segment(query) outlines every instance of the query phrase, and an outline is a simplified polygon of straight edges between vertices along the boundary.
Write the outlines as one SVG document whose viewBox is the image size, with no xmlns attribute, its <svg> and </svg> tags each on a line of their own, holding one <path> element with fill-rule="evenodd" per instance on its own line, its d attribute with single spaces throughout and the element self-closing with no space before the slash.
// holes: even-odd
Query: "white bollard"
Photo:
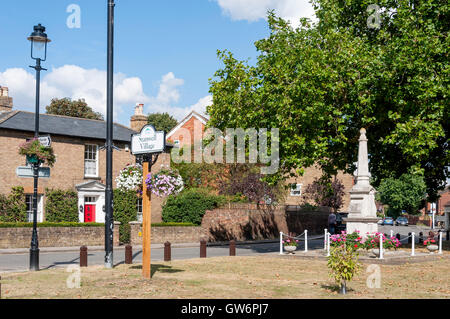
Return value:
<svg viewBox="0 0 450 319">
<path fill-rule="evenodd" d="M 442 233 L 440 230 L 439 235 L 439 249 L 438 253 L 441 254 L 442 254 Z"/>
<path fill-rule="evenodd" d="M 394 234 L 393 235 L 393 231 L 391 228 L 390 233 L 390 237 L 392 238 Z"/>
<path fill-rule="evenodd" d="M 330 256 L 330 233 L 327 233 L 327 237 L 326 235 L 327 239 L 327 257 Z"/>
<path fill-rule="evenodd" d="M 383 256 L 383 234 L 381 234 L 379 235 L 380 239 L 380 252 L 379 259 L 384 259 Z"/>
<path fill-rule="evenodd" d="M 412 249 L 411 256 L 415 256 L 415 234 L 416 233 L 412 232 Z"/>
<path fill-rule="evenodd" d="M 283 254 L 283 232 L 280 232 L 280 254 Z"/>
<path fill-rule="evenodd" d="M 308 239 L 307 235 L 308 231 L 306 229 L 305 231 L 305 252 L 309 251 L 308 250 Z"/>
<path fill-rule="evenodd" d="M 328 232 L 326 228 L 324 231 L 324 250 L 328 249 L 327 248 L 327 234 Z"/>
</svg>

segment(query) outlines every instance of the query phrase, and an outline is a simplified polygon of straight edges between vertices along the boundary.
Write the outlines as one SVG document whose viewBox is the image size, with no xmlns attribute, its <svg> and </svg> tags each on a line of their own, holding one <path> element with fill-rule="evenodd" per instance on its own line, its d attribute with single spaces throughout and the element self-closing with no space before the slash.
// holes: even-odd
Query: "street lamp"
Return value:
<svg viewBox="0 0 450 319">
<path fill-rule="evenodd" d="M 44 28 L 40 23 L 36 26 L 34 26 L 34 30 L 27 39 L 31 42 L 31 58 L 36 61 L 36 66 L 29 66 L 36 70 L 36 97 L 35 120 L 35 128 L 34 137 L 39 138 L 39 115 L 40 93 L 40 71 L 45 69 L 41 67 L 41 62 L 46 61 L 47 53 L 47 43 L 52 42 L 48 38 Z M 39 161 L 33 164 L 34 191 L 33 198 L 33 228 L 30 252 L 30 270 L 37 271 L 39 270 L 39 250 L 37 228 L 37 204 L 38 182 L 39 167 L 41 163 Z"/>
<path fill-rule="evenodd" d="M 114 225 L 113 216 L 113 197 L 112 180 L 113 158 L 113 98 L 114 56 L 114 10 L 115 4 L 114 0 L 108 0 L 107 35 L 107 118 L 106 141 L 106 179 L 105 202 L 105 268 L 113 268 L 113 229 Z"/>
</svg>

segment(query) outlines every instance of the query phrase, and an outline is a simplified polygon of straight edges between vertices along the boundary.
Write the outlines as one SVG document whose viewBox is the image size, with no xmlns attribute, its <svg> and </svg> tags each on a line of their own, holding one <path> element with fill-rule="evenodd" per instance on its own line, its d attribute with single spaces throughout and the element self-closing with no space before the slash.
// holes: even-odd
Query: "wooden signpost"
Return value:
<svg viewBox="0 0 450 319">
<path fill-rule="evenodd" d="M 142 273 L 144 278 L 149 279 L 151 278 L 151 191 L 147 189 L 146 180 L 147 176 L 151 171 L 152 166 L 157 160 L 160 153 L 164 152 L 165 148 L 165 132 L 157 132 L 152 125 L 147 125 L 142 129 L 140 134 L 136 134 L 132 135 L 132 140 L 131 147 L 133 155 L 144 155 L 143 166 L 143 201 L 142 205 L 143 211 L 143 222 L 142 226 L 143 244 L 142 252 L 143 250 Z"/>
</svg>

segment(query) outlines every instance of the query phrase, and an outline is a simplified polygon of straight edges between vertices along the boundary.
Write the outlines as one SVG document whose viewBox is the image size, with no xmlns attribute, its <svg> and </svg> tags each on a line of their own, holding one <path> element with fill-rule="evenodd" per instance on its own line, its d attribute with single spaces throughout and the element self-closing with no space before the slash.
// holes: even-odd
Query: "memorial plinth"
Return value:
<svg viewBox="0 0 450 319">
<path fill-rule="evenodd" d="M 361 129 L 360 134 L 358 154 L 358 161 L 356 182 L 350 193 L 349 215 L 344 220 L 347 226 L 347 233 L 353 233 L 357 229 L 364 238 L 367 233 L 374 233 L 378 231 L 378 225 L 377 223 L 379 219 L 376 214 L 377 212 L 375 202 L 375 189 L 370 184 L 370 175 L 368 163 L 368 155 L 366 131 L 365 129 Z"/>
</svg>

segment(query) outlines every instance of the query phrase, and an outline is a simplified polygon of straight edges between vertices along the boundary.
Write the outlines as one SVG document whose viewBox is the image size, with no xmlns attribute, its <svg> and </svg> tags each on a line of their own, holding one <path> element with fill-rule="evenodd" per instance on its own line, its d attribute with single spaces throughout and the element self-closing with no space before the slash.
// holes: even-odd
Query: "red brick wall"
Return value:
<svg viewBox="0 0 450 319">
<path fill-rule="evenodd" d="M 324 211 L 313 212 L 303 211 L 286 211 L 286 206 L 280 206 L 274 207 L 268 206 L 264 206 L 259 209 L 253 204 L 231 204 L 227 207 L 219 208 L 211 211 L 207 211 L 202 220 L 202 227 L 206 230 L 209 241 L 227 241 L 232 239 L 239 240 L 251 240 L 272 239 L 279 238 L 279 232 L 298 235 L 307 229 L 309 234 L 322 234 L 326 226 L 329 213 Z"/>
</svg>

